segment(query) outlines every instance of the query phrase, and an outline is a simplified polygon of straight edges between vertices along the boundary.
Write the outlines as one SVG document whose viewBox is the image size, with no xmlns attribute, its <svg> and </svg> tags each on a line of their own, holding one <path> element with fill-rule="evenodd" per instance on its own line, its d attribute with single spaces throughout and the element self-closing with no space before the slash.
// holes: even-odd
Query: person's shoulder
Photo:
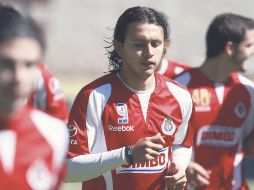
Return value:
<svg viewBox="0 0 254 190">
<path fill-rule="evenodd" d="M 184 70 L 192 68 L 192 67 L 188 65 L 178 61 L 173 60 L 169 60 L 168 62 L 170 66 L 183 68 Z"/>
<path fill-rule="evenodd" d="M 186 86 L 188 86 L 188 85 L 192 79 L 194 77 L 199 75 L 199 71 L 198 68 L 191 68 L 187 69 L 181 73 L 179 75 L 175 76 L 173 80 L 177 81 L 177 82 Z"/>
<path fill-rule="evenodd" d="M 190 105 L 192 104 L 192 100 L 191 95 L 187 87 L 187 86 L 184 85 L 176 81 L 169 79 L 168 79 L 166 83 L 168 87 L 168 88 L 172 94 L 178 101 L 181 105 Z"/>
<path fill-rule="evenodd" d="M 244 87 L 248 92 L 251 97 L 252 97 L 252 98 L 254 102 L 254 82 L 252 81 L 248 78 L 240 73 L 234 73 L 230 75 L 232 76 L 230 77 L 233 77 L 233 79 L 236 84 L 240 84 L 240 85 L 244 86 Z"/>
<path fill-rule="evenodd" d="M 62 142 L 65 141 L 66 138 L 68 138 L 68 131 L 65 123 L 61 120 L 57 118 L 51 116 L 39 110 L 33 108 L 31 109 L 30 110 L 30 115 L 31 119 L 35 126 L 41 133 L 42 135 L 51 141 L 55 141 L 55 135 L 57 135 L 57 139 Z"/>
<path fill-rule="evenodd" d="M 170 89 L 176 91 L 178 91 L 180 93 L 181 90 L 183 94 L 184 92 L 189 93 L 188 88 L 184 85 L 174 80 L 159 74 L 155 74 L 157 75 L 157 78 L 161 78 L 159 79 L 165 81 L 167 85 L 169 88 Z"/>
<path fill-rule="evenodd" d="M 248 86 L 254 88 L 254 82 L 252 81 L 248 78 L 240 73 L 235 72 L 237 73 L 233 73 L 230 75 L 234 78 L 237 78 L 242 85 Z"/>
</svg>

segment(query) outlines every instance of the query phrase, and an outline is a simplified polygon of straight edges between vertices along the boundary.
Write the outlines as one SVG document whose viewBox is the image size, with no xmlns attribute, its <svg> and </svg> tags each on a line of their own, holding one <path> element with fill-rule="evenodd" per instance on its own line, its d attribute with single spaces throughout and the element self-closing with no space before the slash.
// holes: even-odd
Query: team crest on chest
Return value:
<svg viewBox="0 0 254 190">
<path fill-rule="evenodd" d="M 162 132 L 167 135 L 171 135 L 175 132 L 176 128 L 176 127 L 173 121 L 170 117 L 166 117 L 163 122 L 161 126 L 162 128 Z"/>
<path fill-rule="evenodd" d="M 51 174 L 48 168 L 46 163 L 42 160 L 38 159 L 40 160 L 34 160 L 36 161 L 32 162 L 26 174 L 26 176 L 28 183 L 32 189 L 41 190 L 51 189 L 50 187 L 56 183 L 57 179 L 56 177 Z"/>
<path fill-rule="evenodd" d="M 239 102 L 236 106 L 234 110 L 236 115 L 240 118 L 242 118 L 246 116 L 246 111 L 247 113 L 246 108 L 243 102 Z"/>
</svg>

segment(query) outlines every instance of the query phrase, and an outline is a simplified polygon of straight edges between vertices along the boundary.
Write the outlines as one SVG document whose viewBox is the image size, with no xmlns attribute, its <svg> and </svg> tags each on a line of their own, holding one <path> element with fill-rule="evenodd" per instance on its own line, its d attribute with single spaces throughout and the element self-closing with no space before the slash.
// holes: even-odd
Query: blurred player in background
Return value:
<svg viewBox="0 0 254 190">
<path fill-rule="evenodd" d="M 61 88 L 59 80 L 55 77 L 49 69 L 46 64 L 40 63 L 39 66 L 39 71 L 37 76 L 34 90 L 28 101 L 32 105 L 36 108 L 47 113 L 51 115 L 67 122 L 68 116 L 68 105 L 66 100 L 64 96 L 63 90 Z M 48 0 L 10 0 L 6 1 L 4 0 L 0 0 L 0 2 L 17 7 L 25 16 L 33 15 L 34 10 L 39 7 L 44 9 L 48 6 L 49 2 Z M 46 31 L 47 27 L 47 23 L 45 19 L 37 18 L 36 22 L 41 30 Z"/>
<path fill-rule="evenodd" d="M 37 74 L 34 91 L 33 92 L 29 99 L 29 103 L 34 106 L 34 107 L 51 115 L 67 122 L 69 109 L 68 111 L 68 105 L 64 96 L 63 90 L 61 89 L 59 80 L 55 77 L 53 76 L 52 72 L 49 71 L 48 67 L 44 64 L 40 63 L 42 64 L 39 64 L 39 71 Z"/>
<path fill-rule="evenodd" d="M 174 60 L 168 60 L 167 58 L 163 58 L 159 66 L 157 71 L 158 73 L 167 77 L 173 79 L 178 75 L 184 71 L 189 69 L 192 67 L 187 65 Z"/>
<path fill-rule="evenodd" d="M 31 94 L 33 90 L 39 63 L 42 62 L 45 45 L 43 37 L 36 24 L 28 17 L 24 17 L 11 7 L 0 6 L 0 190 L 22 190 L 37 189 L 50 190 L 59 189 L 65 170 L 65 158 L 68 145 L 68 132 L 63 122 L 33 108 L 26 104 L 27 99 Z"/>
<path fill-rule="evenodd" d="M 68 124 L 70 131 L 70 149 L 69 154 L 67 182 L 74 182 L 83 181 L 83 189 L 91 190 L 98 189 L 131 190 L 163 189 L 168 187 L 172 189 L 183 189 L 186 183 L 185 170 L 190 160 L 192 149 L 192 132 L 189 121 L 191 117 L 193 104 L 189 92 L 183 87 L 173 82 L 167 78 L 155 72 L 157 67 L 165 53 L 165 42 L 168 38 L 167 26 L 160 13 L 153 9 L 145 7 L 133 7 L 126 10 L 119 18 L 116 25 L 113 39 L 107 50 L 109 54 L 109 67 L 110 73 L 98 79 L 84 87 L 77 96 L 71 110 Z M 171 169 L 172 163 L 176 164 L 173 172 Z"/>
<path fill-rule="evenodd" d="M 191 67 L 185 64 L 181 63 L 177 61 L 172 60 L 168 60 L 164 55 L 163 58 L 159 65 L 158 64 L 157 69 L 156 71 L 160 74 L 172 79 L 176 76 L 183 72 L 184 71 L 190 69 Z M 171 29 L 169 24 L 167 16 L 163 13 L 161 13 L 163 17 L 164 21 L 167 25 L 168 31 L 168 36 L 170 36 Z M 169 39 L 165 41 L 165 47 L 167 47 L 163 50 L 165 51 L 164 54 L 166 55 L 167 48 L 168 50 L 170 46 L 170 39 Z"/>
<path fill-rule="evenodd" d="M 238 15 L 229 13 L 219 15 L 213 20 L 208 29 L 206 37 L 207 52 L 205 61 L 200 67 L 191 69 L 179 75 L 175 80 L 189 87 L 195 107 L 195 120 L 194 124 L 195 132 L 195 139 L 193 162 L 191 162 L 187 170 L 189 178 L 193 187 L 198 190 L 224 190 L 239 189 L 244 190 L 248 189 L 247 185 L 244 178 L 242 169 L 243 149 L 243 142 L 251 133 L 254 129 L 254 84 L 249 80 L 240 74 L 239 71 L 244 71 L 243 64 L 254 52 L 254 20 Z"/>
</svg>

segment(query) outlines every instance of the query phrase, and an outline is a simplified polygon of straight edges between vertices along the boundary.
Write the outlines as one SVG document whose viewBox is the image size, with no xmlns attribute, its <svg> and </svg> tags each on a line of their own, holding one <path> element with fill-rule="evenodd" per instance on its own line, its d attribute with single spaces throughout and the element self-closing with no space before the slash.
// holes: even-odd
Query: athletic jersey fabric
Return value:
<svg viewBox="0 0 254 190">
<path fill-rule="evenodd" d="M 194 152 L 194 161 L 200 164 L 207 170 L 211 170 L 210 185 L 206 187 L 196 189 L 209 190 L 216 190 L 214 189 L 225 190 L 238 189 L 243 190 L 247 189 L 242 170 L 243 149 L 242 145 L 244 140 L 254 129 L 254 84 L 249 80 L 243 76 L 237 73 L 233 73 L 225 83 L 216 83 L 209 80 L 198 68 L 195 68 L 182 73 L 175 80 L 187 86 L 192 96 L 195 108 L 195 112 L 194 116 L 196 120 L 193 123 L 195 133 L 194 138 L 194 144 L 193 148 Z"/>
<path fill-rule="evenodd" d="M 154 135 L 160 132 L 163 136 L 166 142 L 166 147 L 162 150 L 158 159 L 143 164 L 127 165 L 123 165 L 94 179 L 83 182 L 83 189 L 112 190 L 127 190 L 131 189 L 135 190 L 160 189 L 164 189 L 164 183 L 163 178 L 166 174 L 168 161 L 171 156 L 171 148 L 172 144 L 181 145 L 188 147 L 192 146 L 192 132 L 189 121 L 192 111 L 192 102 L 191 97 L 188 91 L 180 85 L 161 75 L 155 73 L 156 81 L 156 86 L 150 97 L 146 118 L 145 121 L 142 111 L 141 105 L 137 94 L 125 86 L 115 73 L 111 73 L 96 80 L 83 88 L 78 95 L 75 100 L 70 113 L 68 125 L 70 130 L 70 150 L 68 156 L 70 158 L 86 154 L 95 154 L 118 149 L 127 145 L 135 144 L 137 140 L 145 137 Z"/>
<path fill-rule="evenodd" d="M 63 122 L 32 108 L 26 105 L 14 113 L 8 120 L 0 121 L 0 190 L 55 190 L 59 188 L 65 172 L 65 161 L 68 144 L 68 133 L 67 128 Z"/>
<path fill-rule="evenodd" d="M 67 121 L 68 117 L 68 106 L 66 101 L 64 97 L 64 94 L 60 86 L 60 83 L 58 79 L 54 77 L 45 64 L 39 64 L 39 71 L 37 79 L 35 86 L 35 90 L 33 94 L 30 98 L 29 101 L 30 105 L 32 105 L 36 108 L 62 120 Z"/>
<path fill-rule="evenodd" d="M 187 65 L 171 60 L 167 60 L 164 58 L 161 63 L 160 69 L 157 72 L 160 74 L 172 79 L 184 71 L 190 69 L 191 67 Z"/>
</svg>

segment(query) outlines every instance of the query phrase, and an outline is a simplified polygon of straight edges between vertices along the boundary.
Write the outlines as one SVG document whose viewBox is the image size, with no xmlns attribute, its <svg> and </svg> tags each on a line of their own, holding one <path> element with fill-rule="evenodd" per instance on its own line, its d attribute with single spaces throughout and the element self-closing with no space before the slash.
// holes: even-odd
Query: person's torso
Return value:
<svg viewBox="0 0 254 190">
<path fill-rule="evenodd" d="M 245 186 L 242 174 L 241 162 L 243 157 L 242 148 L 243 133 L 244 129 L 248 124 L 253 126 L 253 123 L 248 122 L 248 116 L 250 112 L 253 112 L 253 108 L 251 104 L 251 97 L 249 92 L 240 80 L 238 74 L 232 74 L 230 79 L 223 83 L 214 83 L 209 80 L 197 69 L 193 69 L 183 75 L 188 75 L 188 80 L 183 83 L 187 85 L 193 99 L 195 110 L 195 120 L 193 125 L 195 130 L 194 145 L 194 160 L 203 166 L 206 170 L 211 170 L 210 185 L 206 189 L 215 189 L 228 190 L 233 189 L 233 186 L 236 187 Z"/>
<path fill-rule="evenodd" d="M 34 189 L 47 190 L 56 189 L 60 182 L 64 171 L 63 169 L 66 147 L 67 149 L 67 132 L 63 125 L 53 119 L 38 111 L 25 108 L 21 110 L 10 120 L 1 127 L 0 134 L 0 189 L 3 190 L 17 190 L 15 189 L 24 190 Z M 58 127 L 63 127 L 63 129 L 58 129 Z M 56 139 L 56 134 L 60 135 Z M 56 125 L 56 127 L 50 125 Z"/>
<path fill-rule="evenodd" d="M 149 100 L 146 119 L 143 114 L 142 109 L 138 95 L 126 87 L 115 75 L 106 78 L 107 83 L 94 87 L 90 94 L 88 105 L 94 105 L 93 99 L 97 102 L 96 108 L 91 108 L 91 106 L 87 108 L 87 113 L 92 112 L 97 108 L 98 115 L 98 123 L 100 126 L 96 134 L 96 139 L 92 146 L 91 153 L 95 153 L 112 150 L 128 145 L 135 144 L 139 139 L 154 135 L 158 133 L 162 134 L 166 142 L 166 146 L 161 152 L 156 160 L 149 161 L 143 164 L 125 165 L 117 168 L 97 178 L 83 183 L 83 189 L 112 189 L 116 190 L 133 189 L 145 190 L 150 189 L 164 189 L 164 177 L 167 171 L 167 165 L 170 158 L 171 152 L 170 148 L 175 139 L 175 135 L 179 126 L 183 121 L 180 102 L 179 97 L 176 97 L 176 91 L 182 91 L 188 95 L 188 92 L 174 83 L 168 81 L 162 76 L 157 77 L 156 87 Z M 89 114 L 87 114 L 86 120 L 89 124 Z M 99 101 L 101 104 L 97 105 Z"/>
</svg>

